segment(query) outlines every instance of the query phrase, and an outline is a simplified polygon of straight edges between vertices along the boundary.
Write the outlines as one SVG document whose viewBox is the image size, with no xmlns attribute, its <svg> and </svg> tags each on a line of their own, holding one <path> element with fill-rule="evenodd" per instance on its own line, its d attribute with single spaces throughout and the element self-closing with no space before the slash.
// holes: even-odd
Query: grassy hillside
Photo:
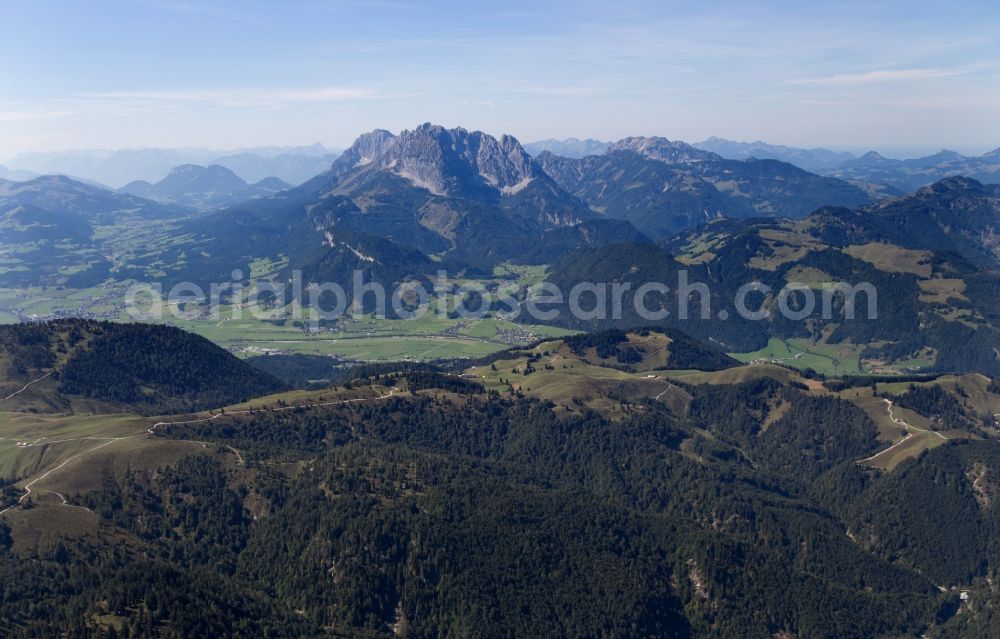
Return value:
<svg viewBox="0 0 1000 639">
<path fill-rule="evenodd" d="M 552 264 L 549 279 L 565 292 L 581 282 L 631 283 L 634 291 L 642 283 L 658 281 L 670 289 L 648 295 L 642 300 L 648 312 L 665 312 L 656 325 L 677 328 L 703 341 L 721 345 L 744 361 L 769 360 L 826 374 L 908 374 L 914 371 L 1000 374 L 1000 355 L 994 347 L 1000 340 L 1000 271 L 984 257 L 969 251 L 957 251 L 973 232 L 994 233 L 981 212 L 961 222 L 962 231 L 943 237 L 942 225 L 959 228 L 948 202 L 977 198 L 980 185 L 963 190 L 960 183 L 943 192 L 920 193 L 919 202 L 901 202 L 874 210 L 823 209 L 800 221 L 721 221 L 678 236 L 662 247 L 646 244 L 627 244 L 577 252 Z M 651 323 L 637 312 L 634 293 L 623 294 L 621 319 L 582 320 L 569 312 L 568 303 L 553 307 L 560 313 L 551 323 L 577 329 L 620 328 Z M 843 292 L 826 292 L 835 284 L 862 286 L 875 293 L 858 292 L 852 308 Z M 683 275 L 688 283 L 705 285 L 710 294 L 681 295 Z M 754 282 L 764 285 L 767 291 L 741 298 L 740 287 Z M 761 311 L 764 316 L 750 320 L 735 303 L 742 298 L 748 311 Z M 919 213 L 933 206 L 935 213 L 918 231 Z M 781 293 L 792 285 L 808 290 L 814 304 L 810 307 L 804 292 Z M 897 217 L 906 217 L 912 234 L 898 232 Z M 783 299 L 791 313 L 780 311 Z"/>
</svg>

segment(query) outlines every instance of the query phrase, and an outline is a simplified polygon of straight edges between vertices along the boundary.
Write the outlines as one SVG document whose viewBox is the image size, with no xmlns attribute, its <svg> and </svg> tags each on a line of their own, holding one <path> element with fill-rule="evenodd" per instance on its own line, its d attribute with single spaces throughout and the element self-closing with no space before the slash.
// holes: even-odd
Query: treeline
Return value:
<svg viewBox="0 0 1000 639">
<path fill-rule="evenodd" d="M 416 391 L 434 389 L 439 389 L 461 395 L 472 395 L 485 393 L 485 387 L 479 382 L 456 375 L 432 371 L 416 371 L 405 375 L 405 381 L 411 391 Z M 384 384 L 393 385 L 400 380 L 396 376 L 390 375 L 383 379 Z"/>
<path fill-rule="evenodd" d="M 858 375 L 837 377 L 824 381 L 824 386 L 828 389 L 834 392 L 838 392 L 852 388 L 867 387 L 874 387 L 877 383 L 924 382 L 930 382 L 935 380 L 941 375 L 937 374 L 924 375 L 874 375 L 866 376 Z"/>
</svg>

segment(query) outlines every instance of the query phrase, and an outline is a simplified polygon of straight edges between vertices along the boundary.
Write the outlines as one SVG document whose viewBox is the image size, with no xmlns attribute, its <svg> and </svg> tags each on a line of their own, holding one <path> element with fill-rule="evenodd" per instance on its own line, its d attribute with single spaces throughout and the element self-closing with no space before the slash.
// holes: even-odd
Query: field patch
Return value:
<svg viewBox="0 0 1000 639">
<path fill-rule="evenodd" d="M 932 274 L 931 252 L 907 249 L 894 245 L 875 242 L 862 245 L 854 245 L 841 249 L 845 254 L 873 265 L 880 270 L 889 272 L 902 273 L 911 273 L 923 278 L 930 278 Z"/>
<path fill-rule="evenodd" d="M 968 301 L 964 294 L 966 287 L 964 280 L 952 278 L 936 278 L 917 281 L 922 294 L 918 298 L 921 302 L 946 304 L 952 299 L 956 299 L 962 301 Z"/>
<path fill-rule="evenodd" d="M 731 357 L 748 364 L 756 365 L 765 364 L 778 364 L 800 369 L 810 369 L 825 375 L 857 375 L 863 372 L 860 363 L 861 346 L 849 344 L 829 344 L 813 343 L 805 339 L 787 339 L 771 338 L 765 348 L 749 353 L 730 353 Z"/>
</svg>

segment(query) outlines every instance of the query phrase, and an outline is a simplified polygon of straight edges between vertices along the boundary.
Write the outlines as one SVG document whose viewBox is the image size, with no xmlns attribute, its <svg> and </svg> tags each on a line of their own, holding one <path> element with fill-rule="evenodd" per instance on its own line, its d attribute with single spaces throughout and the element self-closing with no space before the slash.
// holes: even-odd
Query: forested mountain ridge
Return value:
<svg viewBox="0 0 1000 639">
<path fill-rule="evenodd" d="M 553 262 L 547 278 L 565 291 L 580 282 L 662 282 L 673 290 L 668 295 L 653 294 L 646 297 L 646 309 L 671 312 L 657 323 L 680 329 L 704 341 L 724 344 L 728 351 L 753 351 L 763 347 L 769 338 L 803 338 L 830 344 L 850 343 L 865 346 L 860 357 L 876 366 L 883 362 L 905 361 L 921 353 L 930 357 L 930 370 L 998 374 L 1000 361 L 994 345 L 1000 341 L 1000 274 L 991 241 L 998 229 L 994 188 L 954 177 L 914 195 L 856 210 L 824 208 L 801 220 L 721 220 L 678 235 L 663 246 L 632 244 L 580 251 Z M 763 320 L 746 320 L 734 305 L 740 286 L 757 281 L 771 288 L 771 293 L 756 298 L 750 309 L 775 309 L 777 294 L 792 281 L 814 290 L 815 311 L 804 321 L 792 321 L 776 311 Z M 876 290 L 872 300 L 860 293 L 854 319 L 848 319 L 842 302 L 832 301 L 830 318 L 822 318 L 822 286 L 837 282 L 858 286 L 866 283 Z M 584 323 L 563 308 L 558 324 L 574 328 L 627 327 L 650 323 L 635 312 L 634 296 L 625 293 L 622 320 L 598 319 Z M 691 283 L 704 283 L 709 290 L 710 314 L 702 318 L 702 296 L 695 294 L 688 304 L 690 320 L 680 320 L 677 293 L 682 274 Z M 869 319 L 868 308 L 874 308 L 877 317 Z"/>
<path fill-rule="evenodd" d="M 92 224 L 113 224 L 128 220 L 153 220 L 177 217 L 188 212 L 182 207 L 168 206 L 129 194 L 116 192 L 59 175 L 46 175 L 22 182 L 0 181 L 0 208 L 10 208 L 20 205 L 28 205 L 49 211 L 72 214 L 81 218 Z"/>
<path fill-rule="evenodd" d="M 58 627 L 88 638 L 114 628 L 119 637 L 249 635 L 265 630 L 275 636 L 434 637 L 454 631 L 492 637 L 515 634 L 704 637 L 828 636 L 972 636 L 990 609 L 963 604 L 951 586 L 983 588 L 1000 558 L 988 543 L 965 550 L 943 523 L 911 522 L 934 506 L 910 492 L 941 469 L 961 480 L 936 487 L 944 500 L 954 484 L 976 508 L 987 509 L 995 495 L 997 461 L 984 455 L 991 442 L 953 443 L 884 474 L 855 462 L 884 446 L 878 427 L 853 402 L 799 382 L 722 371 L 714 382 L 674 382 L 683 404 L 650 394 L 598 409 L 564 413 L 555 404 L 434 373 L 389 373 L 309 395 L 325 405 L 292 409 L 274 399 L 247 413 L 230 409 L 215 419 L 162 426 L 145 450 L 191 441 L 194 452 L 161 466 L 128 452 L 67 494 L 71 508 L 45 499 L 45 483 L 34 486 L 31 505 L 0 516 L 1 628 L 12 636 L 45 636 Z M 49 517 L 58 532 L 76 517 L 92 522 L 92 532 L 31 543 L 25 526 L 36 513 Z M 611 348 L 620 362 L 622 342 L 610 333 L 566 341 L 567 349 L 594 358 Z M 983 561 L 952 572 L 932 570 L 939 552 L 979 555 Z M 898 521 L 914 532 L 905 549 L 891 531 Z M 555 374 L 571 374 L 573 362 L 550 358 Z"/>
<path fill-rule="evenodd" d="M 41 324 L 18 324 L 0 327 L 0 363 L 4 370 L 3 395 L 14 394 L 3 405 L 3 409 L 70 410 L 76 405 L 91 411 L 110 412 L 126 409 L 148 414 L 171 413 L 202 409 L 236 402 L 282 390 L 283 383 L 251 367 L 207 340 L 173 327 L 74 320 L 63 320 Z"/>
</svg>

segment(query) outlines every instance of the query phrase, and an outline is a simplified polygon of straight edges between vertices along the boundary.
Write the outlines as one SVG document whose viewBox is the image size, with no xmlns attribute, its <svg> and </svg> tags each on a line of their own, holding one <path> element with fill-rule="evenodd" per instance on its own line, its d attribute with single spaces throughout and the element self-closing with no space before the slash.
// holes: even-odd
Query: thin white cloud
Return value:
<svg viewBox="0 0 1000 639">
<path fill-rule="evenodd" d="M 151 102 L 169 104 L 206 104 L 223 107 L 274 107 L 292 104 L 334 102 L 368 99 L 376 96 L 375 92 L 369 89 L 345 87 L 321 87 L 319 88 L 283 89 L 168 90 L 158 91 L 117 91 L 88 93 L 82 94 L 78 97 L 87 100 Z"/>
<path fill-rule="evenodd" d="M 51 119 L 72 116 L 76 112 L 63 110 L 64 111 L 0 111 L 0 122 L 8 122 Z"/>
<path fill-rule="evenodd" d="M 488 100 L 474 100 L 462 99 L 459 100 L 460 104 L 470 106 L 477 106 L 486 108 L 490 109 L 494 109 L 496 106 L 495 102 Z"/>
<path fill-rule="evenodd" d="M 924 80 L 957 76 L 967 74 L 967 69 L 913 68 L 911 69 L 877 70 L 860 73 L 840 74 L 818 77 L 790 79 L 785 84 L 796 85 L 816 85 L 820 86 L 843 85 L 878 84 L 903 81 Z"/>
<path fill-rule="evenodd" d="M 586 97 L 595 95 L 596 91 L 588 87 L 566 86 L 527 86 L 525 87 L 514 87 L 510 89 L 511 92 L 542 96 L 571 97 Z"/>
</svg>

